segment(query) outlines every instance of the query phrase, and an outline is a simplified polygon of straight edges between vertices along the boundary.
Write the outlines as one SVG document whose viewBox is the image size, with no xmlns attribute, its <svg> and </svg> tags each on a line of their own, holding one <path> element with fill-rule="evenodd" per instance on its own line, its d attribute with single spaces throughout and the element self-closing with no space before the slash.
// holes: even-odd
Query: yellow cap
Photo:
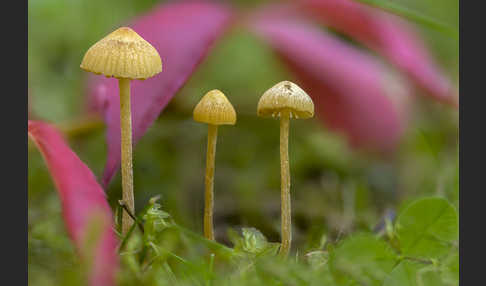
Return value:
<svg viewBox="0 0 486 286">
<path fill-rule="evenodd" d="M 278 83 L 266 91 L 262 96 L 259 101 L 257 109 L 257 115 L 264 117 L 271 116 L 276 117 L 274 116 L 280 117 L 280 113 L 283 111 L 287 111 L 290 113 L 290 117 L 306 119 L 314 116 L 314 106 L 313 102 L 306 92 L 302 90 L 299 86 L 289 81 L 283 81 Z"/>
<path fill-rule="evenodd" d="M 135 79 L 145 79 L 153 76 L 162 71 L 162 63 L 159 55 L 156 49 L 130 28 L 126 27 L 121 27 L 108 35 L 93 45 L 85 54 L 80 67 L 84 70 L 98 74 L 102 74 L 108 77 Z"/>
<path fill-rule="evenodd" d="M 199 122 L 216 125 L 234 125 L 236 122 L 236 113 L 232 105 L 223 93 L 216 89 L 210 91 L 206 93 L 194 109 L 193 114 L 194 120 Z"/>
</svg>

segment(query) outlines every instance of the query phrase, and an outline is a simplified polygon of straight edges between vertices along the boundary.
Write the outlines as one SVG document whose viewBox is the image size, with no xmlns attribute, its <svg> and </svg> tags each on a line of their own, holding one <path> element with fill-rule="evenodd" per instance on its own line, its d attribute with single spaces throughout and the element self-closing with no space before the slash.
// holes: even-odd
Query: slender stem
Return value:
<svg viewBox="0 0 486 286">
<path fill-rule="evenodd" d="M 206 164 L 205 187 L 205 198 L 204 221 L 204 237 L 210 240 L 214 240 L 213 217 L 214 199 L 214 195 L 213 191 L 214 187 L 214 177 L 215 161 L 215 157 L 217 138 L 217 125 L 208 124 L 208 133 L 207 156 Z"/>
<path fill-rule="evenodd" d="M 134 205 L 133 182 L 132 146 L 132 131 L 130 99 L 130 79 L 121 78 L 119 79 L 120 101 L 120 116 L 121 138 L 121 160 L 122 182 L 122 198 L 126 206 L 130 211 L 131 213 L 135 213 Z M 126 234 L 130 229 L 133 223 L 133 220 L 125 210 L 122 217 L 122 234 Z"/>
<path fill-rule="evenodd" d="M 289 166 L 288 147 L 289 125 L 290 117 L 288 111 L 283 111 L 280 116 L 280 152 L 281 174 L 281 232 L 282 240 L 279 252 L 282 256 L 286 257 L 290 249 L 291 241 L 291 211 L 290 188 L 290 173 Z"/>
<path fill-rule="evenodd" d="M 119 204 L 125 211 L 130 217 L 132 219 L 137 223 L 137 225 L 142 233 L 144 233 L 144 229 L 143 225 L 137 217 L 131 212 L 123 201 L 124 200 L 119 200 Z"/>
</svg>

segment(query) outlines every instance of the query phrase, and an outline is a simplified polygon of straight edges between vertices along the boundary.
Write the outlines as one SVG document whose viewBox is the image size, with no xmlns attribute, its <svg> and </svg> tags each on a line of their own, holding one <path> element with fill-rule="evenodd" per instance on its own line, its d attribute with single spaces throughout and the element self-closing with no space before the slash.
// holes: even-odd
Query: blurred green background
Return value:
<svg viewBox="0 0 486 286">
<path fill-rule="evenodd" d="M 134 176 L 136 209 L 141 209 L 153 195 L 161 195 L 162 208 L 173 216 L 177 222 L 197 232 L 202 232 L 203 190 L 207 127 L 192 120 L 192 109 L 204 93 L 217 87 L 228 96 L 238 113 L 238 125 L 220 128 L 216 161 L 215 190 L 215 228 L 218 242 L 228 243 L 227 229 L 248 226 L 259 228 L 270 241 L 279 241 L 280 213 L 280 174 L 278 146 L 278 120 L 256 118 L 256 104 L 263 91 L 279 81 L 292 78 L 290 73 L 267 47 L 245 30 L 237 27 L 217 43 L 189 81 L 178 93 L 134 149 Z M 458 111 L 416 95 L 408 129 L 396 153 L 385 158 L 350 148 L 345 139 L 330 131 L 317 119 L 292 121 L 290 133 L 290 151 L 294 236 L 293 246 L 300 251 L 314 247 L 324 232 L 332 239 L 357 230 L 371 230 L 387 210 L 398 210 L 409 200 L 428 195 L 445 196 L 458 207 Z M 133 1 L 109 0 L 30 0 L 28 6 L 28 77 L 30 117 L 56 123 L 66 130 L 70 146 L 97 176 L 101 175 L 107 155 L 103 124 L 94 124 L 80 130 L 76 124 L 87 120 L 84 81 L 87 75 L 79 67 L 83 55 L 92 44 L 126 21 L 164 1 L 142 0 Z M 64 284 L 76 271 L 77 259 L 62 223 L 59 199 L 41 156 L 35 148 L 29 148 L 28 188 L 29 284 L 42 285 Z M 458 82 L 458 41 L 428 28 L 417 26 L 432 54 L 454 83 Z M 458 28 L 458 0 L 402 0 L 393 2 L 426 16 Z M 122 196 L 119 173 L 106 191 L 112 206 Z M 241 1 L 231 1 L 242 10 L 252 9 L 266 1 Z"/>
</svg>

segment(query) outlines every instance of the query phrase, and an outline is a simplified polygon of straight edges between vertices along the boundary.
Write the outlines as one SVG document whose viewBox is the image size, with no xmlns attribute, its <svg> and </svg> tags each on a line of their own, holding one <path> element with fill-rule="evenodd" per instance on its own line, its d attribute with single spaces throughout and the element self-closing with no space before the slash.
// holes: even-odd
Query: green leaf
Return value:
<svg viewBox="0 0 486 286">
<path fill-rule="evenodd" d="M 432 266 L 431 266 L 421 268 L 417 273 L 418 285 L 419 286 L 452 286 L 454 285 L 448 284 L 444 284 L 441 277 L 439 272 Z"/>
<path fill-rule="evenodd" d="M 224 245 L 212 240 L 207 239 L 201 235 L 191 230 L 174 223 L 171 227 L 175 229 L 185 236 L 190 239 L 204 244 L 208 249 L 217 254 L 219 258 L 228 258 L 234 256 L 234 250 Z"/>
<path fill-rule="evenodd" d="M 161 205 L 155 202 L 155 200 L 151 201 L 149 207 L 146 212 L 143 216 L 144 224 L 144 238 L 146 243 L 152 242 L 156 241 L 157 234 L 163 230 L 172 225 L 165 220 L 171 216 L 164 211 L 160 210 Z"/>
<path fill-rule="evenodd" d="M 234 250 L 237 251 L 252 254 L 261 254 L 269 252 L 274 252 L 271 250 L 277 250 L 276 246 L 279 245 L 274 243 L 269 243 L 266 238 L 258 229 L 254 228 L 242 228 L 242 237 L 233 231 L 229 231 L 230 238 L 234 245 Z"/>
<path fill-rule="evenodd" d="M 443 273 L 442 277 L 444 282 L 448 285 L 459 285 L 459 255 L 458 251 L 454 251 L 456 252 L 445 260 L 442 269 Z"/>
<path fill-rule="evenodd" d="M 305 257 L 310 266 L 314 269 L 320 268 L 321 267 L 327 264 L 329 257 L 328 253 L 325 251 L 320 250 L 316 250 L 305 254 Z"/>
<path fill-rule="evenodd" d="M 450 250 L 452 241 L 456 240 L 458 235 L 458 217 L 457 212 L 453 206 L 446 200 L 441 198 L 425 198 L 414 202 L 404 210 L 398 218 L 395 227 L 400 246 L 402 253 L 407 256 L 429 258 L 437 258 L 447 254 Z"/>
<path fill-rule="evenodd" d="M 385 280 L 383 286 L 417 286 L 416 279 L 416 275 L 419 265 L 415 263 L 408 261 L 403 261 L 396 266 L 390 274 Z"/>
<path fill-rule="evenodd" d="M 384 282 L 382 286 L 417 286 L 426 285 L 428 286 L 443 285 L 439 275 L 435 270 L 433 266 L 405 260 L 399 263 L 387 277 Z"/>
<path fill-rule="evenodd" d="M 362 234 L 350 237 L 342 241 L 335 249 L 331 251 L 330 262 L 330 267 L 336 281 L 341 285 L 350 285 L 349 277 L 360 284 L 365 285 L 380 285 L 388 273 L 390 273 L 397 261 L 397 257 L 388 244 L 381 240 L 370 234 Z"/>
<path fill-rule="evenodd" d="M 258 253 L 265 249 L 268 243 L 266 237 L 258 230 L 254 228 L 243 228 L 242 230 L 243 238 L 243 242 L 242 246 L 243 250 L 249 252 L 254 253 Z"/>
<path fill-rule="evenodd" d="M 435 19 L 429 16 L 424 15 L 418 11 L 414 11 L 410 9 L 392 2 L 393 1 L 373 0 L 356 0 L 373 7 L 378 8 L 390 13 L 403 17 L 416 23 L 435 30 L 453 38 L 458 39 L 459 35 L 459 31 L 454 27 Z"/>
</svg>

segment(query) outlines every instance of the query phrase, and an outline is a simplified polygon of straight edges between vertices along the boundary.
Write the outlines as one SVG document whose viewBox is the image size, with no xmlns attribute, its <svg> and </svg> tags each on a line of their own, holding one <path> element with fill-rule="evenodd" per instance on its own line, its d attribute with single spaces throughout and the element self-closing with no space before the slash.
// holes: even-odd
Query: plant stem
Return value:
<svg viewBox="0 0 486 286">
<path fill-rule="evenodd" d="M 126 206 L 130 211 L 131 213 L 135 213 L 134 205 L 133 182 L 132 146 L 132 132 L 130 98 L 130 79 L 121 78 L 119 79 L 120 101 L 120 116 L 121 138 L 121 154 L 122 188 L 122 198 Z M 133 220 L 125 210 L 122 217 L 122 234 L 126 234 L 133 224 Z"/>
<path fill-rule="evenodd" d="M 281 175 L 281 232 L 282 240 L 279 252 L 283 257 L 287 256 L 290 249 L 291 241 L 291 212 L 290 189 L 290 172 L 289 167 L 288 144 L 290 114 L 286 111 L 282 111 L 280 117 L 280 153 Z"/>
<path fill-rule="evenodd" d="M 144 233 L 144 229 L 143 225 L 137 217 L 131 212 L 123 201 L 124 200 L 119 200 L 119 204 L 125 212 L 129 215 L 131 219 L 137 223 L 137 225 L 142 233 Z"/>
<path fill-rule="evenodd" d="M 215 161 L 215 157 L 217 138 L 217 125 L 208 124 L 208 133 L 207 156 L 206 164 L 205 185 L 205 198 L 204 221 L 204 237 L 210 240 L 214 240 L 213 217 L 214 199 L 214 195 L 213 191 L 214 187 L 214 177 Z"/>
</svg>

